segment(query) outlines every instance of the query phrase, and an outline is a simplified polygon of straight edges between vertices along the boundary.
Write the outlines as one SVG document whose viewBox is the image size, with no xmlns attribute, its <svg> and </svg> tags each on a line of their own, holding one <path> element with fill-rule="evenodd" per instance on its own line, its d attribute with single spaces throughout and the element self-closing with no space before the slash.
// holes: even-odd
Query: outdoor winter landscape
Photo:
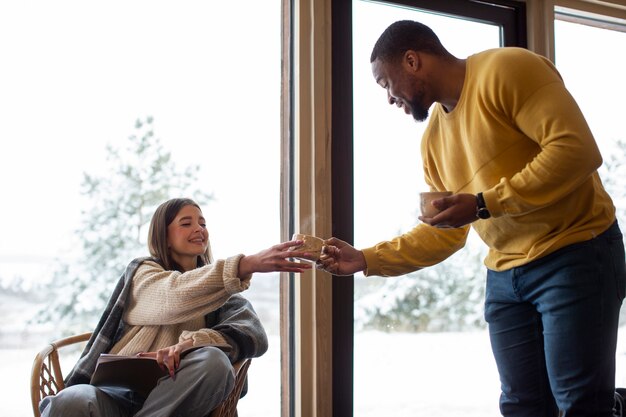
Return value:
<svg viewBox="0 0 626 417">
<path fill-rule="evenodd" d="M 281 122 L 281 1 L 208 2 L 203 0 L 111 0 L 101 4 L 74 0 L 34 0 L 27 2 L 0 2 L 0 54 L 5 65 L 0 66 L 0 142 L 0 185 L 3 195 L 0 216 L 0 417 L 31 417 L 30 376 L 34 355 L 50 341 L 72 333 L 90 331 L 117 277 L 130 258 L 146 254 L 146 225 L 157 204 L 169 197 L 193 195 L 204 208 L 215 258 L 258 251 L 280 242 Z M 448 262 L 417 274 L 387 280 L 355 278 L 354 417 L 498 417 L 499 382 L 482 317 L 485 250 L 473 238 L 467 247 Z M 456 56 L 465 57 L 480 50 L 499 46 L 501 28 L 479 22 L 354 0 L 354 243 L 364 248 L 410 229 L 417 221 L 418 193 L 426 188 L 420 166 L 419 136 L 425 127 L 386 103 L 384 90 L 373 81 L 368 57 L 379 33 L 394 20 L 411 18 L 431 25 Z M 626 83 L 618 82 L 626 71 L 626 54 L 607 54 L 605 48 L 587 48 L 581 61 L 580 45 L 610 45 L 615 51 L 626 48 L 626 33 L 560 21 L 555 22 L 556 64 L 586 116 L 604 155 L 601 176 L 618 209 L 622 229 L 626 228 L 626 150 L 622 103 L 607 100 L 626 96 Z M 248 395 L 239 402 L 239 417 L 280 417 L 280 361 L 278 276 L 260 273 L 244 295 L 252 301 L 270 337 L 270 350 L 250 366 Z M 626 387 L 626 327 L 619 328 L 616 385 Z M 69 371 L 80 352 L 76 349 L 63 354 L 64 370 Z M 241 66 L 240 47 L 245 46 L 248 62 Z M 379 172 L 396 173 L 395 182 Z"/>
</svg>

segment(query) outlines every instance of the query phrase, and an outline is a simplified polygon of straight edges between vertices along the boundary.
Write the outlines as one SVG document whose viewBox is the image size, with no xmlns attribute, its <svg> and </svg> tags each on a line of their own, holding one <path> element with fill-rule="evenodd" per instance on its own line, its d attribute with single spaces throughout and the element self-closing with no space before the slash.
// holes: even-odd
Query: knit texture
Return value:
<svg viewBox="0 0 626 417">
<path fill-rule="evenodd" d="M 133 278 L 127 307 L 123 318 L 126 326 L 123 337 L 113 347 L 109 353 L 127 355 L 152 351 L 178 343 L 183 332 L 196 331 L 204 327 L 204 316 L 222 306 L 232 294 L 243 291 L 249 287 L 249 278 L 243 281 L 237 277 L 239 261 L 243 255 L 239 255 L 182 273 L 177 271 L 164 270 L 160 264 L 148 260 L 138 268 Z"/>
</svg>

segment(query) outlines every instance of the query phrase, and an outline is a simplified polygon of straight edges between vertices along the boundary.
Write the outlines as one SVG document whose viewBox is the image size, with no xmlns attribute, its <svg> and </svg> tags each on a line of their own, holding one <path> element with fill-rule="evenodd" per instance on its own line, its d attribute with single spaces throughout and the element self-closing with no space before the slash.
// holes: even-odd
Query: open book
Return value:
<svg viewBox="0 0 626 417">
<path fill-rule="evenodd" d="M 149 357 L 129 356 L 110 354 L 101 354 L 97 362 L 95 370 L 91 378 L 90 384 L 96 386 L 111 386 L 128 388 L 138 393 L 146 398 L 152 389 L 156 386 L 159 379 L 170 374 L 166 368 L 160 366 L 155 358 Z M 193 351 L 206 346 L 195 346 L 183 350 L 180 355 L 181 360 L 189 353 Z M 230 351 L 230 346 L 226 345 L 206 345 L 218 348 L 226 352 Z"/>
</svg>

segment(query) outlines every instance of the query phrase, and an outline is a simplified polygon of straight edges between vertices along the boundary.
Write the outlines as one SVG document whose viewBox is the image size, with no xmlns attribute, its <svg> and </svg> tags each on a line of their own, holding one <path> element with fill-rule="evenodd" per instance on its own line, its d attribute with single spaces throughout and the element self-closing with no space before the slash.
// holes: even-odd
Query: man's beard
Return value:
<svg viewBox="0 0 626 417">
<path fill-rule="evenodd" d="M 412 115 L 415 121 L 420 122 L 425 121 L 428 117 L 429 113 L 429 109 L 424 107 L 420 104 L 422 96 L 423 95 L 419 94 L 412 97 L 411 101 L 409 103 Z"/>
</svg>

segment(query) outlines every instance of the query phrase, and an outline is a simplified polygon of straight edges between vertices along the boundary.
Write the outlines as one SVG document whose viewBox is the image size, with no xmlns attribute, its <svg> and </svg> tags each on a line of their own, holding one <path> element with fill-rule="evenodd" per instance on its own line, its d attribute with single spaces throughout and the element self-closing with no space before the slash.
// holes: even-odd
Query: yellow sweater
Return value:
<svg viewBox="0 0 626 417">
<path fill-rule="evenodd" d="M 109 353 L 125 355 L 153 351 L 175 344 L 186 339 L 194 339 L 194 345 L 215 344 L 227 344 L 226 340 L 219 332 L 205 328 L 204 316 L 222 306 L 231 295 L 246 290 L 250 284 L 250 278 L 243 280 L 237 277 L 240 258 L 244 255 L 239 255 L 223 260 L 218 260 L 211 264 L 183 273 L 165 270 L 158 264 L 152 261 L 146 261 L 139 266 L 132 280 L 131 291 L 123 319 L 126 326 L 123 337 L 113 347 Z"/>
<path fill-rule="evenodd" d="M 599 178 L 597 171 L 602 159 L 592 134 L 578 106 L 565 87 L 560 75 L 548 59 L 521 48 L 497 48 L 468 57 L 463 89 L 457 106 L 448 114 L 439 103 L 435 105 L 421 144 L 425 179 L 432 189 L 475 194 L 482 191 L 492 219 L 474 221 L 472 225 L 490 250 L 484 262 L 489 269 L 504 270 L 530 262 L 569 244 L 591 239 L 606 230 L 615 221 L 615 209 Z M 469 228 L 453 229 L 438 229 L 422 223 L 406 234 L 364 250 L 367 266 L 366 275 L 394 276 L 407 273 L 442 261 L 464 245 Z"/>
</svg>

